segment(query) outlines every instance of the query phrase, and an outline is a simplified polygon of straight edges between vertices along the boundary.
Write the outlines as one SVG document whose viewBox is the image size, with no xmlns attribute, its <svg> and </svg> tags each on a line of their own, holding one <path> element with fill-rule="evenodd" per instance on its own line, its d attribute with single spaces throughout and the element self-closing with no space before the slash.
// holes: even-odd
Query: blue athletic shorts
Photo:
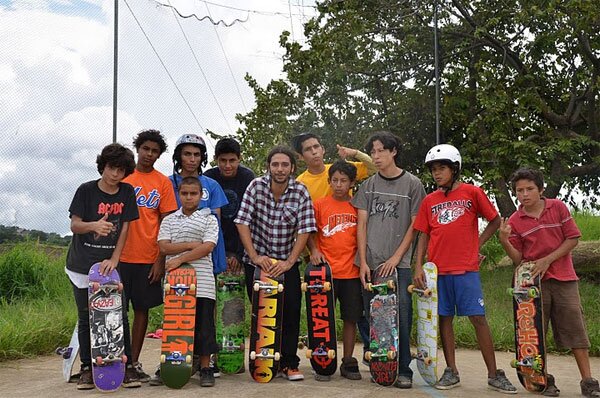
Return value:
<svg viewBox="0 0 600 398">
<path fill-rule="evenodd" d="M 485 315 L 484 303 L 480 279 L 479 272 L 467 272 L 463 274 L 453 275 L 439 275 L 438 282 L 439 316 L 468 316 Z"/>
</svg>

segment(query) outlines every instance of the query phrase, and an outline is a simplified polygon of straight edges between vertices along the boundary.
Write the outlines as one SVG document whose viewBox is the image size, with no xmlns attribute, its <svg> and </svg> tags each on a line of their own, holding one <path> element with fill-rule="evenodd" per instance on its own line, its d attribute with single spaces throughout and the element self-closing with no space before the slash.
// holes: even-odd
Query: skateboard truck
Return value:
<svg viewBox="0 0 600 398">
<path fill-rule="evenodd" d="M 311 359 L 313 356 L 318 357 L 327 357 L 330 359 L 334 359 L 336 355 L 336 354 L 335 350 L 331 349 L 328 350 L 327 348 L 321 345 L 322 346 L 317 347 L 314 351 L 307 349 L 305 354 L 307 359 Z"/>
<path fill-rule="evenodd" d="M 375 292 L 380 293 L 387 294 L 388 290 L 390 290 L 394 291 L 396 288 L 395 282 L 393 280 L 389 280 L 385 283 L 377 284 L 367 283 L 366 286 L 367 290 L 371 292 Z"/>
<path fill-rule="evenodd" d="M 301 287 L 302 292 L 305 292 L 310 289 L 311 290 L 316 290 L 317 292 L 321 291 L 326 292 L 331 290 L 331 283 L 327 281 L 326 282 L 318 281 L 322 283 L 317 283 L 309 284 L 305 282 L 302 282 Z"/>
<path fill-rule="evenodd" d="M 96 293 L 100 290 L 106 294 L 108 294 L 114 291 L 116 291 L 120 294 L 123 290 L 123 285 L 120 281 L 119 283 L 107 284 L 102 285 L 98 282 L 90 282 L 89 285 L 89 289 L 90 287 L 92 293 Z"/>
<path fill-rule="evenodd" d="M 163 354 L 161 356 L 160 362 L 163 363 L 169 361 L 169 363 L 176 365 L 178 365 L 184 362 L 188 364 L 192 363 L 192 357 L 191 355 L 187 355 L 184 357 L 181 352 L 177 351 L 173 351 L 169 356 L 167 356 Z"/>
<path fill-rule="evenodd" d="M 511 367 L 513 368 L 517 368 L 518 366 L 531 368 L 535 371 L 540 373 L 543 368 L 543 363 L 541 359 L 542 358 L 534 358 L 530 356 L 526 356 L 528 357 L 523 357 L 521 361 L 514 359 L 511 362 Z"/>
<path fill-rule="evenodd" d="M 98 357 L 92 359 L 92 362 L 96 365 L 101 366 L 112 363 L 119 362 L 126 363 L 127 361 L 127 356 L 123 354 L 122 356 L 117 356 L 113 354 L 110 354 L 105 357 L 100 356 L 96 356 Z"/>
<path fill-rule="evenodd" d="M 407 289 L 407 291 L 411 294 L 415 293 L 416 294 L 421 297 L 429 297 L 433 294 L 432 293 L 431 289 L 428 288 L 424 289 L 419 288 L 414 285 L 409 285 Z"/>
<path fill-rule="evenodd" d="M 281 292 L 285 289 L 284 288 L 283 284 L 279 283 L 278 285 L 271 285 L 273 284 L 263 282 L 259 280 L 255 280 L 253 286 L 253 290 L 256 291 L 263 290 L 268 294 L 270 294 L 274 292 L 274 291 Z"/>
<path fill-rule="evenodd" d="M 164 283 L 164 289 L 165 293 L 167 293 L 174 289 L 176 296 L 181 296 L 185 295 L 188 290 L 190 294 L 194 294 L 196 290 L 196 288 L 195 284 L 191 284 L 190 286 L 183 284 L 177 284 L 172 286 L 168 283 Z"/>
<path fill-rule="evenodd" d="M 264 348 L 258 353 L 257 354 L 254 350 L 250 352 L 250 358 L 251 360 L 262 359 L 262 360 L 267 359 L 274 359 L 275 361 L 279 361 L 280 359 L 280 353 L 278 352 L 273 353 L 275 354 L 270 354 L 268 348 Z"/>
<path fill-rule="evenodd" d="M 412 356 L 415 360 L 421 361 L 427 366 L 431 365 L 433 361 L 432 359 L 426 351 L 421 350 L 416 353 L 413 353 Z"/>
</svg>

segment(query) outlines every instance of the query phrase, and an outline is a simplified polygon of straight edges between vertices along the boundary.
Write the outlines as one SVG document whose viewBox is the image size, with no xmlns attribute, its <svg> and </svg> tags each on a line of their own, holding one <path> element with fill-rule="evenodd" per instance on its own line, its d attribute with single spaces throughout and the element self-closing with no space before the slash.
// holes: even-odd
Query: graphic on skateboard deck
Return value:
<svg viewBox="0 0 600 398">
<path fill-rule="evenodd" d="M 190 379 L 192 371 L 195 325 L 196 301 L 196 271 L 190 264 L 184 263 L 179 267 L 167 273 L 165 277 L 164 292 L 164 305 L 163 328 L 160 363 L 160 375 L 163 382 L 167 387 L 178 389 L 183 387 Z"/>
<path fill-rule="evenodd" d="M 243 274 L 236 275 L 228 273 L 226 274 L 219 274 L 217 278 L 217 321 L 216 326 L 217 343 L 221 346 L 217 358 L 217 364 L 220 371 L 229 374 L 236 374 L 244 369 L 245 345 L 246 330 L 245 329 L 245 279 Z"/>
<path fill-rule="evenodd" d="M 431 262 L 427 262 L 423 266 L 426 281 L 426 285 L 425 289 L 420 289 L 411 284 L 408 288 L 409 293 L 414 294 L 416 303 L 417 315 L 417 351 L 413 356 L 417 361 L 417 367 L 423 379 L 430 385 L 434 385 L 437 381 L 437 370 L 438 358 L 437 353 L 438 331 L 438 302 L 437 279 L 437 268 L 435 264 Z"/>
<path fill-rule="evenodd" d="M 118 272 L 114 269 L 108 276 L 100 275 L 100 263 L 94 263 L 89 272 L 89 286 L 88 291 L 90 335 L 91 343 L 92 370 L 94 383 L 100 391 L 113 391 L 119 388 L 124 378 L 127 357 L 124 353 L 124 336 L 122 308 L 123 304 L 122 293 L 123 287 Z"/>
<path fill-rule="evenodd" d="M 309 263 L 306 268 L 304 276 L 304 281 L 301 285 L 301 290 L 305 292 L 305 296 L 307 315 L 307 327 L 308 331 L 306 345 L 306 356 L 310 361 L 313 370 L 320 375 L 330 376 L 336 372 L 337 366 L 336 352 L 337 344 L 335 325 L 335 302 L 333 288 L 333 281 L 330 267 L 326 262 L 316 265 Z"/>
<path fill-rule="evenodd" d="M 515 344 L 516 352 L 515 359 L 511 361 L 511 367 L 516 368 L 519 381 L 529 392 L 543 392 L 547 387 L 545 336 L 543 326 L 543 318 L 542 295 L 540 276 L 532 278 L 532 271 L 535 262 L 524 262 L 516 268 L 513 280 L 513 287 L 508 289 L 508 293 L 513 296 L 513 308 L 515 332 Z"/>
<path fill-rule="evenodd" d="M 282 274 L 276 278 L 269 276 L 258 267 L 255 267 L 252 300 L 252 314 L 250 336 L 249 359 L 249 370 L 252 378 L 258 382 L 265 383 L 270 382 L 277 372 L 280 358 L 282 318 L 284 278 Z"/>
<path fill-rule="evenodd" d="M 390 386 L 396 381 L 398 369 L 398 306 L 396 290 L 398 282 L 396 269 L 390 276 L 382 278 L 377 269 L 373 272 L 372 283 L 367 283 L 367 290 L 376 293 L 370 301 L 370 341 L 369 350 L 365 353 L 365 357 L 369 362 L 370 373 L 373 381 L 382 386 Z"/>
<path fill-rule="evenodd" d="M 79 379 L 79 373 L 75 374 L 72 374 L 74 365 L 79 352 L 78 327 L 78 323 L 76 323 L 75 327 L 73 332 L 68 346 L 56 348 L 55 353 L 59 355 L 63 358 L 63 368 L 62 366 L 64 380 L 68 383 L 73 382 Z"/>
</svg>

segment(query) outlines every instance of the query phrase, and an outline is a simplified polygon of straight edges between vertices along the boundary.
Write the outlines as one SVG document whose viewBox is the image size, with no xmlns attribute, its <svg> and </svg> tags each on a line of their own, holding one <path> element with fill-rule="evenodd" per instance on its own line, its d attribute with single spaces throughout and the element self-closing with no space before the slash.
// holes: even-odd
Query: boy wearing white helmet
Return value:
<svg viewBox="0 0 600 398">
<path fill-rule="evenodd" d="M 482 189 L 471 184 L 461 183 L 458 178 L 463 163 L 459 152 L 453 145 L 444 144 L 435 146 L 427 153 L 425 161 L 439 189 L 424 198 L 414 223 L 414 228 L 422 233 L 418 244 L 414 278 L 415 284 L 423 288 L 425 284 L 425 278 L 422 267 L 426 250 L 428 259 L 437 265 L 439 274 L 438 282 L 440 326 L 440 333 L 447 366 L 442 376 L 434 387 L 442 390 L 454 388 L 460 385 L 459 373 L 455 361 L 455 343 L 453 327 L 453 316 L 468 316 L 475 329 L 477 338 L 488 372 L 488 387 L 499 392 L 514 394 L 517 390 L 506 377 L 503 370 L 497 369 L 492 338 L 485 316 L 485 310 L 479 274 L 479 249 L 494 233 L 500 225 L 500 218 L 497 211 Z M 478 216 L 484 217 L 489 223 L 479 236 L 478 223 Z"/>
</svg>

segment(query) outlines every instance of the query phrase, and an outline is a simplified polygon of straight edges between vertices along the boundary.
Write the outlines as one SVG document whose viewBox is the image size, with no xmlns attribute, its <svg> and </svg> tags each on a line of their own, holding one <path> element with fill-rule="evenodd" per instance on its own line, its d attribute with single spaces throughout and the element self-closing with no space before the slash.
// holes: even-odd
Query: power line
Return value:
<svg viewBox="0 0 600 398">
<path fill-rule="evenodd" d="M 268 16 L 281 16 L 287 18 L 291 18 L 291 15 L 298 16 L 302 16 L 299 14 L 291 14 L 281 12 L 269 11 L 265 11 L 249 9 L 244 9 L 225 5 L 211 2 L 206 0 L 197 0 L 203 3 L 237 11 L 241 11 L 253 14 Z M 316 9 L 316 6 L 303 6 L 307 8 L 312 8 Z"/>
<path fill-rule="evenodd" d="M 201 66 L 193 48 L 174 10 L 173 13 L 174 17 L 181 31 L 199 69 L 203 77 L 214 100 L 230 132 L 234 132 L 230 125 L 218 100 L 202 67 Z"/>
<path fill-rule="evenodd" d="M 214 21 L 211 16 L 205 16 L 199 17 L 194 13 L 187 15 L 182 14 L 177 8 L 171 5 L 169 0 L 169 4 L 165 4 L 155 0 L 155 2 L 157 5 L 170 8 L 180 17 L 185 19 L 190 18 L 194 18 L 201 22 L 207 19 L 215 26 L 221 24 L 227 27 L 231 27 L 237 23 L 244 23 L 248 21 L 249 15 L 243 20 L 235 18 L 231 23 L 227 23 L 222 20 Z"/>
<path fill-rule="evenodd" d="M 152 49 L 159 60 L 177 91 L 189 110 L 198 125 L 202 131 L 206 130 L 202 126 L 198 119 L 193 110 L 186 99 L 166 66 L 166 65 L 158 53 L 156 49 L 152 43 L 149 37 L 141 25 L 135 14 L 126 0 L 124 0 L 125 3 L 130 12 Z"/>
</svg>

